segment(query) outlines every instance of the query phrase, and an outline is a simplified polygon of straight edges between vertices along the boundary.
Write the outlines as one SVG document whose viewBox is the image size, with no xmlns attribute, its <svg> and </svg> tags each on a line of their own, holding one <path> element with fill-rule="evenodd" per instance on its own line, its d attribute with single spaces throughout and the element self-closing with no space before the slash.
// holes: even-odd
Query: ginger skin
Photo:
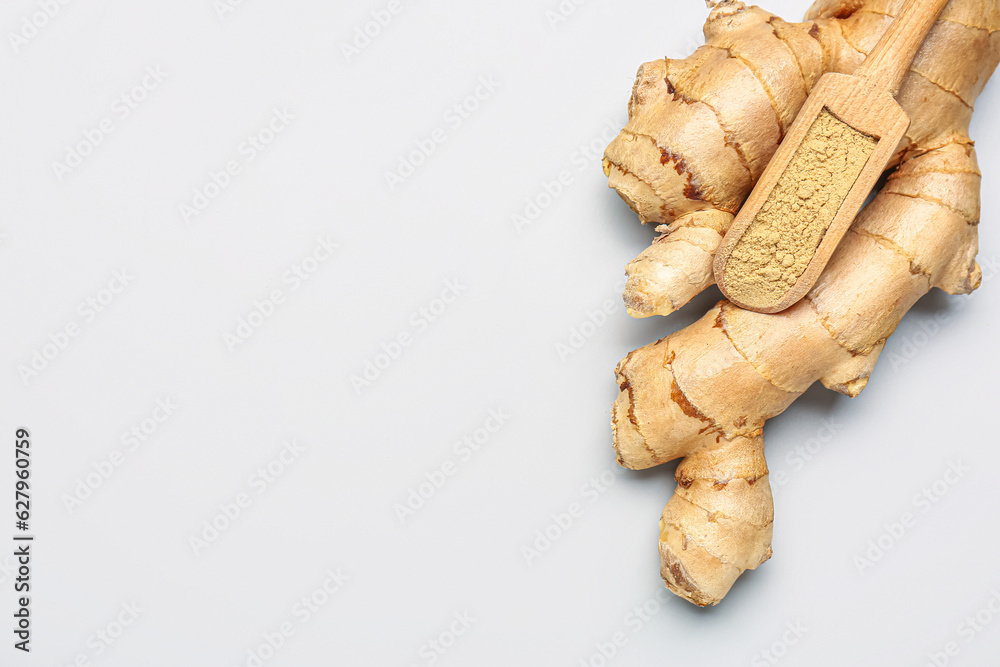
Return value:
<svg viewBox="0 0 1000 667">
<path fill-rule="evenodd" d="M 898 99 L 912 121 L 886 185 L 857 218 L 814 287 L 802 301 L 780 314 L 758 314 L 722 301 L 695 324 L 629 354 L 615 369 L 620 391 L 611 413 L 618 463 L 638 470 L 683 457 L 676 474 L 678 488 L 662 514 L 660 539 L 661 575 L 672 592 L 700 606 L 719 603 L 741 573 L 769 559 L 773 509 L 763 450 L 763 427 L 766 420 L 782 412 L 815 381 L 853 398 L 863 390 L 886 340 L 912 305 L 934 286 L 954 295 L 976 290 L 982 276 L 977 264 L 980 174 L 968 130 L 973 104 L 1000 60 L 1000 2 L 996 0 L 952 0 L 940 17 L 903 82 Z M 853 72 L 901 8 L 904 0 L 820 0 L 809 10 L 806 23 L 790 24 L 758 8 L 726 0 L 713 9 L 705 28 L 707 45 L 684 61 L 659 60 L 641 66 L 629 107 L 629 123 L 604 154 L 609 183 L 644 221 L 658 222 L 665 233 L 628 266 L 627 306 L 633 316 L 666 315 L 712 284 L 712 257 L 723 234 L 813 85 L 824 71 Z"/>
</svg>

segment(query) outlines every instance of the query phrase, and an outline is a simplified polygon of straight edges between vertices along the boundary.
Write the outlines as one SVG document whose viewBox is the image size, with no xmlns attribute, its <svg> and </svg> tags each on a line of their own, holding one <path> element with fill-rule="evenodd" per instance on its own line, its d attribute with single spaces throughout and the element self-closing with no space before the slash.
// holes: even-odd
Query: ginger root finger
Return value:
<svg viewBox="0 0 1000 667">
<path fill-rule="evenodd" d="M 711 285 L 715 283 L 712 267 L 712 259 L 733 218 L 733 214 L 712 210 L 686 214 L 664 229 L 664 233 L 625 268 L 628 278 L 623 296 L 629 315 L 638 318 L 669 314 Z"/>
<path fill-rule="evenodd" d="M 722 439 L 689 455 L 677 469 L 678 489 L 663 511 L 660 523 L 659 551 L 661 558 L 661 576 L 669 589 L 698 606 L 716 605 L 728 592 L 739 576 L 748 569 L 754 569 L 771 557 L 773 504 L 764 455 L 763 437 Z"/>
</svg>

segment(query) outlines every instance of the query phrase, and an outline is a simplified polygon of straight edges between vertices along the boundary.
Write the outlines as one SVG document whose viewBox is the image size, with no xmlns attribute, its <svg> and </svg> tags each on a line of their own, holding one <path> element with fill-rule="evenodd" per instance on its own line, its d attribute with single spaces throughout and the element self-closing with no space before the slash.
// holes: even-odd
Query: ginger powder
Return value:
<svg viewBox="0 0 1000 667">
<path fill-rule="evenodd" d="M 778 301 L 786 294 L 806 269 L 843 202 L 875 150 L 878 140 L 849 126 L 824 109 L 818 116 L 764 204 L 731 252 L 726 269 L 730 296 L 752 308 Z"/>
</svg>

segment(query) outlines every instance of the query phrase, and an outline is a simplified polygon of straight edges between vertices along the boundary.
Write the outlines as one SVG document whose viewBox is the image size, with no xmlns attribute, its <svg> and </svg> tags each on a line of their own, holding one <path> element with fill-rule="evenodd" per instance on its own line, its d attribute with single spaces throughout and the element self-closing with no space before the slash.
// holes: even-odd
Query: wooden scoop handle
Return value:
<svg viewBox="0 0 1000 667">
<path fill-rule="evenodd" d="M 854 75 L 866 79 L 878 88 L 890 91 L 893 96 L 897 93 L 903 78 L 908 71 L 913 60 L 939 15 L 949 0 L 909 0 L 864 62 L 856 71 Z"/>
</svg>

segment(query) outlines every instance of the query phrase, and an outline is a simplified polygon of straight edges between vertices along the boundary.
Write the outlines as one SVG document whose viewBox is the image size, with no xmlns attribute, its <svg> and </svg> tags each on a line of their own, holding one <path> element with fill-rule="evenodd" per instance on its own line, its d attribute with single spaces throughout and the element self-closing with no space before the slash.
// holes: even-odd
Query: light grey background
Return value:
<svg viewBox="0 0 1000 667">
<path fill-rule="evenodd" d="M 985 607 L 1000 584 L 997 565 L 996 398 L 998 283 L 989 280 L 970 298 L 934 294 L 922 300 L 891 339 L 867 390 L 855 401 L 816 387 L 767 427 L 769 467 L 788 481 L 775 487 L 774 558 L 739 582 L 721 606 L 703 611 L 662 592 L 656 547 L 658 517 L 673 488 L 673 467 L 620 475 L 601 493 L 589 481 L 616 471 L 608 421 L 616 362 L 629 351 L 695 320 L 719 295 L 710 292 L 667 320 L 630 321 L 619 302 L 622 267 L 653 238 L 610 189 L 587 145 L 600 151 L 623 121 L 635 69 L 644 61 L 693 51 L 707 10 L 699 0 L 586 1 L 553 27 L 558 2 L 404 1 L 383 31 L 348 61 L 341 47 L 389 2 L 244 1 L 221 18 L 212 2 L 71 0 L 16 50 L 9 40 L 41 5 L 17 0 L 4 12 L 0 65 L 2 148 L 0 431 L 8 444 L 0 449 L 0 543 L 13 544 L 13 429 L 26 425 L 33 433 L 33 653 L 12 650 L 12 557 L 0 555 L 0 665 L 248 665 L 267 635 L 287 623 L 295 630 L 265 665 L 759 665 L 771 649 L 784 665 L 921 664 L 953 640 L 961 651 L 948 664 L 983 665 L 998 652 L 1000 618 L 971 633 L 962 623 Z M 998 182 L 1000 87 L 994 82 L 980 101 L 974 127 L 984 179 L 981 261 L 988 275 L 1000 252 Z M 203 212 L 186 222 L 179 209 L 233 159 L 241 170 Z M 393 191 L 384 176 L 439 127 L 447 140 Z M 242 492 L 251 502 L 209 546 L 196 552 L 189 540 Z M 231 351 L 225 337 L 276 289 L 283 298 L 271 317 Z M 565 170 L 572 179 L 528 228 L 517 230 L 511 219 Z M 107 117 L 114 129 L 61 180 L 53 166 Z M 522 550 L 575 502 L 583 511 L 530 565 Z M 401 521 L 396 507 L 450 461 L 454 471 L 415 514 Z M 369 386 L 356 391 L 351 382 L 401 333 L 411 340 Z M 81 327 L 38 375 L 23 379 L 19 370 L 71 323 Z M 295 118 L 250 162 L 239 146 L 269 124 L 275 109 Z M 320 237 L 340 246 L 299 287 L 285 275 L 313 254 Z M 969 468 L 926 512 L 913 497 L 945 476 L 953 461 Z M 303 449 L 262 492 L 254 472 L 276 459 L 289 439 Z M 167 73 L 124 118 L 115 101 L 142 83 L 148 67 Z M 481 77 L 498 84 L 458 126 L 444 115 L 476 91 Z M 158 399 L 178 406 L 134 452 L 121 439 L 132 428 L 151 430 Z M 71 511 L 69 498 L 117 451 L 122 463 Z M 505 420 L 474 454 L 454 444 L 485 425 L 492 409 Z M 129 603 L 142 609 L 109 647 L 95 633 L 112 632 Z M 861 573 L 855 560 L 881 538 L 893 546 Z M 770 0 L 768 10 L 800 18 L 808 2 Z M 917 522 L 896 540 L 882 534 L 908 510 Z M 326 602 L 304 621 L 297 601 L 313 594 Z M 330 571 L 348 578 L 334 594 L 319 592 Z M 120 293 L 103 292 L 117 270 L 132 278 Z M 453 280 L 460 295 L 443 309 L 434 301 Z M 609 299 L 614 306 L 600 326 L 585 326 Z M 111 301 L 89 320 L 86 299 Z M 423 329 L 421 307 L 440 313 Z M 795 454 L 813 439 L 810 461 Z M 428 641 L 455 642 L 437 654 Z"/>
</svg>

